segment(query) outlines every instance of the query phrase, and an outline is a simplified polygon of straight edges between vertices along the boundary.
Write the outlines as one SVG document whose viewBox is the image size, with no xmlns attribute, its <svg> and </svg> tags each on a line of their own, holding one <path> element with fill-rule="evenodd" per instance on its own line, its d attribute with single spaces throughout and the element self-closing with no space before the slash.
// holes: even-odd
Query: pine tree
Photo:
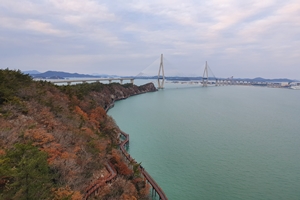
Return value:
<svg viewBox="0 0 300 200">
<path fill-rule="evenodd" d="M 49 168 L 47 162 L 47 157 L 46 153 L 40 151 L 35 147 L 31 145 L 25 144 L 16 144 L 14 149 L 9 150 L 6 155 L 1 157 L 0 160 L 1 164 L 0 169 L 0 178 L 6 177 L 10 181 L 6 183 L 5 188 L 1 191 L 0 197 L 11 199 L 22 199 L 26 200 L 33 199 L 49 199 L 52 185 L 51 181 L 51 177 L 49 172 Z"/>
</svg>

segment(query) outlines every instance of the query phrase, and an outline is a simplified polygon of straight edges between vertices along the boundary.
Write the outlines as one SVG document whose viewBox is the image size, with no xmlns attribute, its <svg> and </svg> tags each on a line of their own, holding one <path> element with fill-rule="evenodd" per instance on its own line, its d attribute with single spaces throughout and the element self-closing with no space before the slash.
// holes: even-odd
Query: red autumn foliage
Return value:
<svg viewBox="0 0 300 200">
<path fill-rule="evenodd" d="M 75 106 L 75 112 L 81 116 L 84 120 L 87 120 L 88 118 L 87 112 L 86 114 L 79 106 Z"/>
<path fill-rule="evenodd" d="M 89 116 L 90 121 L 94 124 L 95 124 L 97 128 L 99 128 L 99 124 L 104 121 L 105 117 L 106 117 L 106 113 L 104 109 L 101 107 L 99 106 L 97 107 L 91 111 L 90 115 Z"/>
<path fill-rule="evenodd" d="M 128 167 L 124 162 L 121 157 L 120 153 L 115 150 L 112 153 L 111 163 L 113 164 L 118 173 L 119 174 L 124 175 L 126 175 L 124 176 L 133 174 L 133 171 L 130 169 Z"/>
<path fill-rule="evenodd" d="M 83 90 L 80 86 L 56 86 L 50 83 L 43 81 L 32 81 L 28 87 L 24 88 L 20 85 L 13 94 L 16 95 L 7 102 L 0 105 L 0 155 L 6 155 L 4 150 L 12 148 L 15 143 L 30 143 L 48 154 L 47 160 L 52 173 L 57 173 L 54 180 L 60 188 L 53 189 L 54 199 L 60 199 L 67 198 L 70 194 L 72 199 L 82 199 L 85 189 L 91 182 L 99 177 L 99 171 L 103 170 L 105 164 L 109 158 L 114 162 L 114 166 L 120 176 L 115 183 L 103 188 L 106 197 L 113 199 L 138 199 L 141 192 L 137 191 L 136 184 L 127 178 L 132 177 L 133 172 L 122 159 L 121 155 L 116 148 L 119 141 L 118 138 L 119 130 L 113 119 L 106 115 L 104 108 L 111 104 L 113 100 L 127 97 L 131 94 L 136 94 L 139 90 L 137 86 L 127 87 L 118 84 L 104 85 L 99 83 L 94 85 L 91 84 L 83 85 Z M 97 89 L 89 89 L 90 86 L 99 88 Z M 118 194 L 113 188 L 118 188 Z M 81 96 L 77 94 L 85 93 Z M 143 190 L 142 187 L 137 190 Z"/>
<path fill-rule="evenodd" d="M 69 199 L 72 200 L 81 200 L 82 198 L 82 194 L 81 196 L 80 192 L 76 191 L 72 191 L 69 186 L 65 186 L 67 187 L 61 187 L 54 190 L 53 191 L 54 195 L 54 199 L 53 200 Z"/>
<path fill-rule="evenodd" d="M 0 156 L 3 155 L 5 155 L 5 151 L 1 149 L 0 150 Z"/>
<path fill-rule="evenodd" d="M 33 144 L 37 146 L 41 146 L 45 144 L 49 143 L 55 140 L 55 139 L 52 134 L 48 133 L 43 129 L 42 128 L 39 128 L 35 129 L 30 129 L 25 131 L 24 136 L 24 137 L 29 139 L 35 142 Z"/>
</svg>

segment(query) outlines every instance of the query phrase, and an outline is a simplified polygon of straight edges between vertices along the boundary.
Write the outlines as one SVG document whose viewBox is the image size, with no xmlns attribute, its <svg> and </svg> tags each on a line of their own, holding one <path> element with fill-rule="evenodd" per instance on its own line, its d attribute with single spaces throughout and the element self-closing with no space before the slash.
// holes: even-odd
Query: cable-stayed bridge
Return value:
<svg viewBox="0 0 300 200">
<path fill-rule="evenodd" d="M 157 79 L 157 85 L 158 89 L 162 89 L 164 88 L 164 84 L 166 80 L 176 82 L 183 81 L 187 82 L 188 81 L 192 81 L 193 83 L 197 83 L 202 86 L 205 87 L 214 85 L 215 86 L 221 86 L 239 84 L 248 84 L 245 82 L 237 82 L 233 80 L 233 77 L 227 78 L 226 79 L 222 78 L 216 78 L 216 77 L 209 66 L 207 62 L 205 62 L 204 70 L 202 75 L 199 75 L 200 71 L 200 67 L 199 69 L 199 73 L 194 73 L 193 75 L 183 74 L 181 69 L 181 71 L 175 67 L 171 67 L 169 63 L 168 69 L 165 69 L 165 65 L 166 61 L 163 55 L 164 54 L 161 54 L 160 59 L 155 61 L 150 65 L 138 74 L 135 78 L 137 79 L 142 78 L 146 78 Z"/>
<path fill-rule="evenodd" d="M 95 78 L 73 79 L 59 79 L 49 80 L 53 83 L 60 84 L 82 83 L 95 82 L 106 82 L 110 83 L 114 81 L 118 81 L 122 84 L 124 81 L 129 82 L 133 84 L 135 79 L 157 79 L 157 89 L 163 89 L 166 81 L 171 81 L 175 83 L 178 82 L 191 82 L 200 85 L 204 87 L 211 86 L 239 85 L 247 85 L 251 83 L 247 81 L 237 81 L 232 78 L 234 77 L 226 78 L 216 78 L 210 67 L 206 61 L 203 70 L 203 66 L 198 68 L 194 71 L 190 70 L 191 71 L 184 70 L 183 68 L 179 69 L 168 60 L 161 54 L 159 58 L 157 59 L 134 77 L 104 78 Z"/>
</svg>

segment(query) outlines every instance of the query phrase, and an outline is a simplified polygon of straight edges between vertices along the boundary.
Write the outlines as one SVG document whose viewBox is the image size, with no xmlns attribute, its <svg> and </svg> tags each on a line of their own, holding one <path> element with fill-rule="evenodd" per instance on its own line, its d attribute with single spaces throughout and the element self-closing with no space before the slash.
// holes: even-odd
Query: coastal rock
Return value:
<svg viewBox="0 0 300 200">
<path fill-rule="evenodd" d="M 99 85 L 97 85 L 97 87 L 90 92 L 89 95 L 83 95 L 83 102 L 94 102 L 95 105 L 103 107 L 106 111 L 111 107 L 112 107 L 115 101 L 122 100 L 127 98 L 131 96 L 137 95 L 149 92 L 153 92 L 158 91 L 153 83 L 149 83 L 139 86 L 134 85 L 129 83 L 127 84 L 122 85 L 118 83 L 104 84 L 98 83 L 94 83 Z M 87 110 L 89 109 L 87 105 L 88 104 L 81 103 L 80 105 L 82 109 L 86 111 Z M 83 84 L 82 87 L 86 87 Z M 90 87 L 95 87 L 91 85 L 90 85 Z"/>
<path fill-rule="evenodd" d="M 149 83 L 139 86 L 134 85 L 130 84 L 126 85 L 114 84 L 112 85 L 110 90 L 106 90 L 101 92 L 101 93 L 105 92 L 104 93 L 102 98 L 106 96 L 106 97 L 109 96 L 112 98 L 106 100 L 102 106 L 106 109 L 112 104 L 114 103 L 114 101 L 125 99 L 131 96 L 137 95 L 149 92 L 153 92 L 157 91 L 157 90 L 153 83 Z"/>
</svg>

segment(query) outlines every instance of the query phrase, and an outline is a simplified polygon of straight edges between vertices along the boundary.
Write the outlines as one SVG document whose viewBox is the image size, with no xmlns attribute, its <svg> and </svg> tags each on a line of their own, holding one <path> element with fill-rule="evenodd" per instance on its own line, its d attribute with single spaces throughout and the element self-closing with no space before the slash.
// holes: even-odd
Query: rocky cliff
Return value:
<svg viewBox="0 0 300 200">
<path fill-rule="evenodd" d="M 30 77 L 19 72 L 20 71 L 0 70 L 0 199 L 82 199 L 86 192 L 86 188 L 90 186 L 92 182 L 107 176 L 106 163 L 111 162 L 118 174 L 116 178 L 111 184 L 103 186 L 99 195 L 99 199 L 146 199 L 149 188 L 143 179 L 134 170 L 127 167 L 118 149 L 119 140 L 118 135 L 120 131 L 112 118 L 106 114 L 105 109 L 116 100 L 143 93 L 157 91 L 152 83 L 141 86 L 137 86 L 130 84 L 121 85 L 117 83 L 107 84 L 98 83 L 58 86 L 42 81 L 33 81 Z"/>
<path fill-rule="evenodd" d="M 144 85 L 140 86 L 138 86 L 131 84 L 126 84 L 122 85 L 118 83 L 105 84 L 99 83 L 93 83 L 91 84 L 83 84 L 72 86 L 64 86 L 63 85 L 62 90 L 68 93 L 77 93 L 77 97 L 84 100 L 85 102 L 89 101 L 93 101 L 96 104 L 102 107 L 106 110 L 109 106 L 111 106 L 114 101 L 125 99 L 131 96 L 142 94 L 148 92 L 153 92 L 157 91 L 153 83 L 148 83 Z"/>
</svg>

